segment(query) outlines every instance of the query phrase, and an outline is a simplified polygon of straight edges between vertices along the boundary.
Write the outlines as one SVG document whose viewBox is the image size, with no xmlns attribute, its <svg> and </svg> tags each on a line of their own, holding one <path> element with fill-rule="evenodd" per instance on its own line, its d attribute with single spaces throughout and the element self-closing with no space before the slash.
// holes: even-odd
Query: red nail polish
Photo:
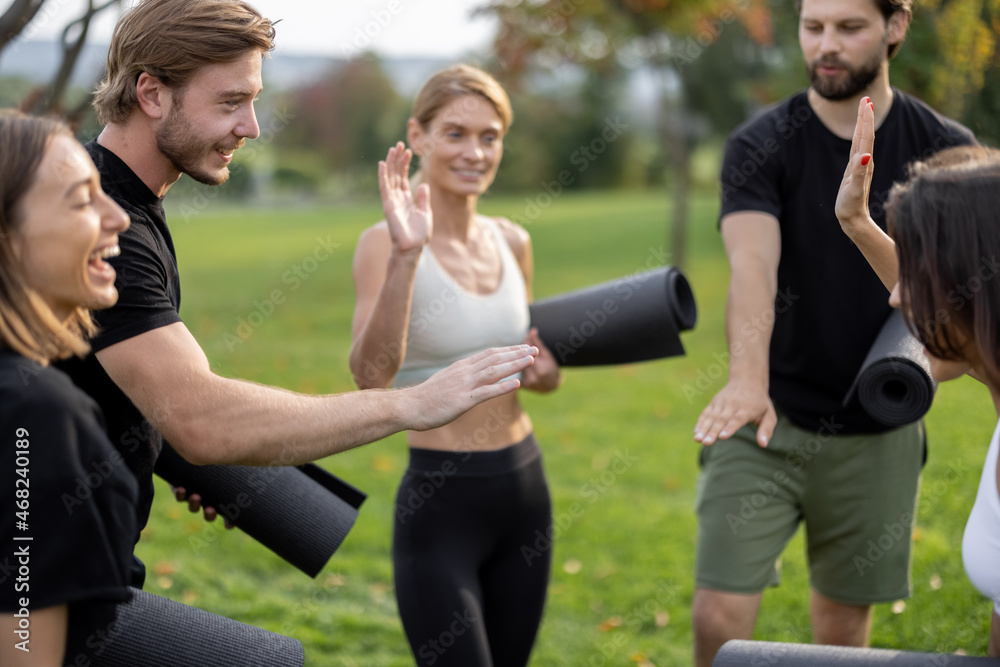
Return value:
<svg viewBox="0 0 1000 667">
<path fill-rule="evenodd" d="M 874 113 L 874 107 L 873 103 L 869 103 L 869 105 L 873 113 Z"/>
<path fill-rule="evenodd" d="M 861 162 L 862 166 L 867 166 L 869 163 L 871 159 L 871 155 L 865 155 L 861 158 Z"/>
</svg>

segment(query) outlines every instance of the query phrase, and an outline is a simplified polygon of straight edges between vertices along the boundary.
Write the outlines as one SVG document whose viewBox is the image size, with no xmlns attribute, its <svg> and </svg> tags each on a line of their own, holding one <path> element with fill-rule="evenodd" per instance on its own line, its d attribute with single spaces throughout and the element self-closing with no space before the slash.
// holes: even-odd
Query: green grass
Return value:
<svg viewBox="0 0 1000 667">
<path fill-rule="evenodd" d="M 551 396 L 524 395 L 545 455 L 559 531 L 546 613 L 534 654 L 533 665 L 682 665 L 691 663 L 690 617 L 695 523 L 693 504 L 699 446 L 690 437 L 697 415 L 721 384 L 717 357 L 725 348 L 723 321 L 728 268 L 715 227 L 716 198 L 707 194 L 694 199 L 688 274 L 699 302 L 699 327 L 684 336 L 688 357 L 615 368 L 567 370 L 564 387 Z M 171 217 L 183 280 L 182 315 L 219 373 L 307 392 L 340 392 L 353 389 L 347 364 L 353 296 L 350 261 L 358 234 L 380 216 L 375 205 L 336 209 L 227 209 L 217 203 L 175 201 Z M 239 531 L 226 532 L 187 513 L 159 479 L 152 519 L 137 552 L 150 569 L 147 590 L 301 639 L 310 665 L 412 665 L 394 605 L 390 552 L 393 494 L 406 464 L 405 441 L 399 436 L 324 460 L 321 464 L 369 493 L 355 529 L 316 581 L 308 578 Z M 969 379 L 943 385 L 927 419 L 931 455 L 925 471 L 914 560 L 914 595 L 901 610 L 877 606 L 872 642 L 874 646 L 985 655 L 990 604 L 968 584 L 962 565 L 959 546 L 996 416 L 985 389 Z M 656 265 L 666 243 L 669 202 L 657 193 L 597 193 L 560 196 L 530 224 L 536 260 L 535 295 L 540 298 Z M 782 587 L 766 592 L 757 630 L 757 639 L 809 642 L 807 577 L 801 530 L 784 554 Z M 522 217 L 528 203 L 522 196 L 484 200 L 483 212 Z M 619 450 L 639 461 L 612 479 L 609 466 Z M 304 262 L 317 248 L 337 244 L 324 261 Z M 585 508 L 577 518 L 566 519 L 574 502 Z M 293 277 L 297 264 L 307 279 Z"/>
</svg>

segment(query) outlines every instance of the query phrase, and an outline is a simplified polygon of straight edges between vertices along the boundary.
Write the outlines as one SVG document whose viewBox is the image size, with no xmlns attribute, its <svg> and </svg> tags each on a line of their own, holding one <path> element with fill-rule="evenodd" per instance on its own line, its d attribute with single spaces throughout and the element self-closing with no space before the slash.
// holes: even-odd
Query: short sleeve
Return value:
<svg viewBox="0 0 1000 667">
<path fill-rule="evenodd" d="M 22 598 L 27 598 L 29 610 L 87 601 L 123 601 L 128 599 L 128 564 L 131 557 L 137 485 L 119 453 L 108 442 L 95 405 L 58 371 L 47 367 L 35 375 L 21 374 L 26 388 L 19 393 L 5 392 L 0 413 L 0 504 L 4 508 L 0 515 L 0 611 L 20 609 Z"/>
<path fill-rule="evenodd" d="M 782 154 L 783 148 L 774 133 L 768 130 L 768 116 L 759 116 L 735 131 L 726 142 L 720 181 L 721 206 L 719 220 L 729 214 L 742 211 L 758 211 L 770 214 L 778 219 L 782 213 L 782 200 L 780 189 L 783 165 Z"/>
<path fill-rule="evenodd" d="M 137 224 L 136 217 L 142 215 L 134 211 L 128 211 L 134 222 L 129 230 L 119 236 L 120 256 L 109 261 L 117 273 L 116 285 L 119 295 L 118 302 L 110 309 L 94 312 L 94 317 L 99 327 L 99 332 L 91 341 L 92 348 L 95 352 L 148 331 L 182 321 L 170 295 L 172 277 L 170 273 L 171 269 L 164 261 L 163 254 L 157 247 L 157 242 L 149 231 L 151 223 Z"/>
</svg>

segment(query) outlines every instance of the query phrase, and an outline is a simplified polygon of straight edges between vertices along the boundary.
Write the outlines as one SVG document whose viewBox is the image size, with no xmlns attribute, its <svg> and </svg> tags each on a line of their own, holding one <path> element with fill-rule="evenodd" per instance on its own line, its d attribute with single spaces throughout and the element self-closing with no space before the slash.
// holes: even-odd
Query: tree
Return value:
<svg viewBox="0 0 1000 667">
<path fill-rule="evenodd" d="M 34 89 L 21 103 L 23 110 L 40 115 L 52 114 L 64 116 L 72 125 L 78 125 L 83 115 L 90 108 L 91 94 L 86 95 L 83 101 L 69 109 L 65 109 L 65 100 L 71 78 L 88 36 L 90 25 L 96 16 L 110 8 L 119 6 L 121 0 L 106 0 L 95 4 L 95 0 L 87 0 L 87 6 L 82 15 L 67 24 L 61 34 L 62 60 L 50 83 L 45 86 Z M 27 26 L 43 7 L 45 0 L 15 0 L 0 18 L 0 54 Z"/>
<path fill-rule="evenodd" d="M 321 81 L 292 93 L 288 100 L 290 111 L 297 120 L 283 132 L 278 141 L 279 151 L 319 152 L 327 168 L 358 179 L 370 185 L 375 184 L 376 172 L 374 165 L 395 141 L 405 138 L 406 113 L 402 102 L 376 55 L 369 53 L 336 65 Z"/>
<path fill-rule="evenodd" d="M 517 79 L 542 62 L 573 62 L 599 74 L 623 66 L 628 69 L 645 64 L 659 73 L 662 91 L 662 113 L 657 127 L 673 168 L 673 210 L 671 228 L 672 262 L 679 267 L 685 263 L 688 210 L 688 195 L 691 185 L 691 154 L 697 142 L 706 136 L 711 119 L 692 105 L 694 99 L 710 101 L 712 107 L 744 109 L 746 105 L 739 99 L 738 78 L 751 76 L 754 63 L 762 62 L 759 53 L 771 43 L 771 13 L 764 0 L 544 0 L 530 3 L 491 2 L 479 11 L 496 15 L 501 23 L 495 42 L 496 54 L 510 77 Z M 732 60 L 740 65 L 731 67 L 703 57 L 723 36 L 730 49 L 743 48 L 743 58 Z M 714 78 L 706 84 L 704 69 L 714 67 Z"/>
</svg>

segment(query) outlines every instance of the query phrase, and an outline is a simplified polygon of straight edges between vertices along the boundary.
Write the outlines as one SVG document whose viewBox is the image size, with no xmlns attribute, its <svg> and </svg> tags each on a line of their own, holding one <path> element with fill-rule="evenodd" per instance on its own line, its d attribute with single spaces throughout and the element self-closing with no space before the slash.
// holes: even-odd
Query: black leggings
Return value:
<svg viewBox="0 0 1000 667">
<path fill-rule="evenodd" d="M 542 616 L 551 561 L 551 549 L 536 550 L 536 544 L 551 545 L 551 505 L 540 452 L 532 435 L 521 442 L 498 451 L 466 452 L 410 449 L 410 464 L 397 493 L 393 552 L 396 595 L 403 626 L 418 665 L 442 667 L 518 667 L 526 665 Z"/>
</svg>

